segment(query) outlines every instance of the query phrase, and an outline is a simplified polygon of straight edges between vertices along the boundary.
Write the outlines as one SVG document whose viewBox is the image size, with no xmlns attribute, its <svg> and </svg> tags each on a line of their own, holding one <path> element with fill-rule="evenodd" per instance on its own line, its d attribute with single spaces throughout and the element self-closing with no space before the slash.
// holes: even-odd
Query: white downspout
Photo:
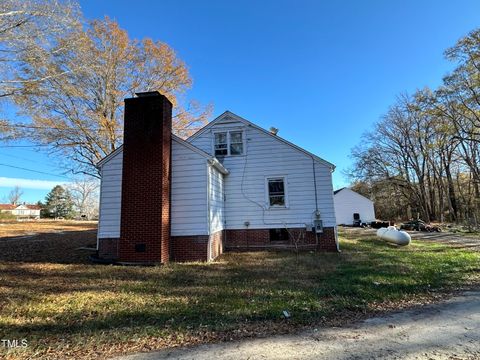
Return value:
<svg viewBox="0 0 480 360">
<path fill-rule="evenodd" d="M 207 226 L 208 234 L 207 255 L 207 261 L 210 261 L 212 257 L 211 250 L 211 226 L 210 207 L 210 201 L 211 191 L 210 187 L 211 183 L 210 175 L 211 171 L 211 166 L 209 162 L 207 160 Z"/>
</svg>

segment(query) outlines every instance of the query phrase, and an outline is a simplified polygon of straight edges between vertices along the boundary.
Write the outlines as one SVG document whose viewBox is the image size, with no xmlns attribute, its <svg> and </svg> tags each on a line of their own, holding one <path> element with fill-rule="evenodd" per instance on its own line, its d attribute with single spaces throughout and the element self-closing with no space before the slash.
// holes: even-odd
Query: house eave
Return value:
<svg viewBox="0 0 480 360">
<path fill-rule="evenodd" d="M 107 162 L 111 159 L 123 149 L 123 144 L 117 148 L 113 151 L 103 158 L 95 165 L 97 169 L 99 169 Z"/>
<path fill-rule="evenodd" d="M 186 146 L 193 151 L 203 156 L 208 159 L 210 159 L 211 155 L 207 153 L 188 142 L 173 134 L 172 135 L 172 141 L 176 141 Z M 117 154 L 123 149 L 123 144 L 109 154 L 99 161 L 96 165 L 97 168 L 101 168 L 104 164 L 111 160 Z"/>
</svg>

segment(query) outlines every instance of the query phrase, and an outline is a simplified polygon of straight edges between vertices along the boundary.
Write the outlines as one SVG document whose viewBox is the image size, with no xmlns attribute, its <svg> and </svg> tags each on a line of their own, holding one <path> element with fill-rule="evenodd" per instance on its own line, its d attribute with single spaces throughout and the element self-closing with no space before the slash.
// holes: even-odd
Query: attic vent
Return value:
<svg viewBox="0 0 480 360">
<path fill-rule="evenodd" d="M 274 127 L 270 127 L 269 132 L 273 135 L 277 135 L 277 134 L 279 130 L 279 129 Z"/>
</svg>

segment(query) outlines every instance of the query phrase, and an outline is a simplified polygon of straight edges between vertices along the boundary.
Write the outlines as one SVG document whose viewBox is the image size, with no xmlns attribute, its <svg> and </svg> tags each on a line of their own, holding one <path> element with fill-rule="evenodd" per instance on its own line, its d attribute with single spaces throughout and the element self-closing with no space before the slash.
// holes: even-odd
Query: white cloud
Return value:
<svg viewBox="0 0 480 360">
<path fill-rule="evenodd" d="M 64 185 L 68 183 L 64 181 L 54 181 L 44 180 L 32 179 L 14 178 L 0 177 L 0 187 L 7 187 L 11 188 L 17 186 L 21 188 L 32 189 L 40 189 L 51 190 L 54 186 L 59 185 Z"/>
</svg>

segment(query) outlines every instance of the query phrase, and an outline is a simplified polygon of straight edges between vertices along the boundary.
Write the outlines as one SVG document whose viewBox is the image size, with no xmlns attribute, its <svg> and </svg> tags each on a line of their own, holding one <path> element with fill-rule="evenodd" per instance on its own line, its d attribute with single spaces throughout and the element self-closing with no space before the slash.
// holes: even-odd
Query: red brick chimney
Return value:
<svg viewBox="0 0 480 360">
<path fill-rule="evenodd" d="M 171 148 L 172 104 L 166 97 L 156 92 L 136 93 L 137 97 L 125 99 L 123 163 L 120 236 L 119 249 L 119 261 L 123 262 L 146 263 L 164 263 L 169 261 L 170 217 Z"/>
</svg>

